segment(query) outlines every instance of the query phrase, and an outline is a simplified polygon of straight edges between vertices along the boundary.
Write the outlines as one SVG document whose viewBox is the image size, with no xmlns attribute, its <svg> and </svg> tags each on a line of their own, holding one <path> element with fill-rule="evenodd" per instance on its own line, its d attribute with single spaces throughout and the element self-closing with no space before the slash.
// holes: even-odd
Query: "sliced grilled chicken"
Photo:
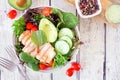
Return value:
<svg viewBox="0 0 120 80">
<path fill-rule="evenodd" d="M 30 54 L 31 56 L 36 57 L 36 56 L 38 53 L 38 49 L 37 48 L 33 50 Z"/>
<path fill-rule="evenodd" d="M 36 44 L 30 43 L 30 45 L 26 46 L 22 49 L 23 51 L 28 53 L 32 52 L 35 48 L 38 48 L 34 45 Z"/>
<path fill-rule="evenodd" d="M 28 30 L 24 31 L 21 35 L 20 34 L 19 41 L 22 41 L 25 36 L 30 33 L 32 33 Z"/>
<path fill-rule="evenodd" d="M 48 43 L 45 43 L 40 50 L 40 51 L 36 56 L 37 59 L 41 61 L 40 62 L 44 60 L 41 60 L 41 59 L 45 54 L 46 52 L 49 48 L 50 47 L 52 46 Z M 45 62 L 46 61 L 44 61 L 44 62 Z"/>
<path fill-rule="evenodd" d="M 20 36 L 19 41 L 21 41 L 21 42 L 24 46 L 24 48 L 22 50 L 27 53 L 28 53 L 32 56 L 37 58 L 37 59 L 41 61 L 39 62 L 46 63 L 50 63 L 53 59 L 56 53 L 55 53 L 54 49 L 50 43 L 46 43 L 43 45 L 38 47 L 33 43 L 32 43 L 30 38 L 31 36 L 31 32 L 28 30 L 24 31 Z"/>
<path fill-rule="evenodd" d="M 54 50 L 55 49 L 51 49 L 48 53 L 48 56 L 46 60 L 46 63 L 50 63 L 56 54 Z"/>
</svg>

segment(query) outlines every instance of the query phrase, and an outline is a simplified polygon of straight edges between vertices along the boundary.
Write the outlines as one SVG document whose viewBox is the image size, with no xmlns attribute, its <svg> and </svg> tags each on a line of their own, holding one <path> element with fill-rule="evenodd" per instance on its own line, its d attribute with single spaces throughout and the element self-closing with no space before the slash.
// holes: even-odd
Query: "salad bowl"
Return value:
<svg viewBox="0 0 120 80">
<path fill-rule="evenodd" d="M 73 14 L 69 12 L 65 12 L 62 10 L 56 8 L 50 7 L 39 7 L 35 8 L 26 10 L 24 14 L 21 17 L 14 21 L 13 26 L 13 43 L 15 47 L 16 53 L 18 56 L 21 62 L 23 62 L 23 65 L 27 66 L 30 69 L 41 72 L 52 72 L 57 71 L 69 64 L 72 60 L 73 61 L 77 54 L 79 50 L 80 44 L 80 34 L 77 26 L 78 22 L 78 18 Z"/>
</svg>

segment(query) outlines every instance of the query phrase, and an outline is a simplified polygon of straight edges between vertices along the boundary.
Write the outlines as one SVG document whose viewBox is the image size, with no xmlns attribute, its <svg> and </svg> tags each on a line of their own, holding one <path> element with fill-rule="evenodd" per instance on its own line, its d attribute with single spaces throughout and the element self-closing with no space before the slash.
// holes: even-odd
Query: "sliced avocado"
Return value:
<svg viewBox="0 0 120 80">
<path fill-rule="evenodd" d="M 58 32 L 57 34 L 57 30 L 53 23 L 48 20 L 49 19 L 44 18 L 40 20 L 39 29 L 39 30 L 43 30 L 41 31 L 45 32 L 46 38 L 47 36 L 47 41 L 50 42 L 55 42 L 57 38 Z"/>
<path fill-rule="evenodd" d="M 23 6 L 17 5 L 17 0 L 8 0 L 8 3 L 14 8 L 21 11 L 26 9 L 30 7 L 32 3 L 32 0 L 26 0 L 26 2 Z"/>
</svg>

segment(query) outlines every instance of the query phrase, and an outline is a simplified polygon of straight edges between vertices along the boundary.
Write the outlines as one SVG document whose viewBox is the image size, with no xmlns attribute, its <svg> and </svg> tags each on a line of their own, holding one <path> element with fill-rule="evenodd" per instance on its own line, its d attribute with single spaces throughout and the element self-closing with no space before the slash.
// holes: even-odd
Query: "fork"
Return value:
<svg viewBox="0 0 120 80">
<path fill-rule="evenodd" d="M 17 70 L 21 73 L 19 74 L 25 78 L 25 80 L 30 80 L 26 75 L 22 69 L 16 64 L 11 61 L 6 59 L 2 57 L 0 57 L 0 66 L 1 66 L 8 70 L 12 72 L 16 70 Z"/>
<path fill-rule="evenodd" d="M 11 60 L 15 62 L 16 63 L 20 63 L 20 61 L 17 55 L 16 54 L 16 53 L 13 46 L 11 45 L 10 45 L 5 48 L 5 49 L 8 55 L 10 56 Z"/>
<path fill-rule="evenodd" d="M 9 46 L 5 48 L 5 49 L 7 53 L 10 57 L 13 62 L 14 60 L 14 64 L 15 62 L 19 67 L 20 70 L 18 70 L 22 72 L 21 73 L 25 75 L 28 80 L 30 80 L 28 76 L 25 71 L 25 67 L 21 64 L 19 63 L 21 63 L 17 55 L 16 54 L 15 49 L 14 51 L 14 46 L 13 45 L 9 45 Z"/>
</svg>

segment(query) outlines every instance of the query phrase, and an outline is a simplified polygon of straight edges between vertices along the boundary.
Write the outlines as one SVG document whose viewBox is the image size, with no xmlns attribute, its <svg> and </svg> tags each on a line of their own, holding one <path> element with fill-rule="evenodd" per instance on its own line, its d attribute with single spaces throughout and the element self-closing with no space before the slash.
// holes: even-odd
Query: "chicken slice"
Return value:
<svg viewBox="0 0 120 80">
<path fill-rule="evenodd" d="M 50 63 L 56 54 L 54 50 L 54 48 L 52 49 L 48 52 L 48 56 L 46 60 L 46 63 Z"/>
<path fill-rule="evenodd" d="M 31 41 L 30 37 L 26 42 L 25 45 L 26 46 L 30 45 Z"/>
<path fill-rule="evenodd" d="M 42 45 L 42 49 L 41 47 L 40 51 L 36 56 L 37 59 L 41 61 L 39 62 L 43 61 L 43 62 L 45 61 L 40 59 L 45 55 L 46 52 L 49 48 L 51 46 L 50 43 L 44 43 L 46 44 Z"/>
<path fill-rule="evenodd" d="M 21 40 L 23 41 L 21 41 L 23 45 L 25 45 L 28 39 L 29 40 L 31 36 L 31 33 L 29 33 Z"/>
<path fill-rule="evenodd" d="M 32 33 L 28 30 L 24 31 L 21 35 L 20 34 L 19 41 L 23 41 L 22 40 L 27 34 Z"/>
<path fill-rule="evenodd" d="M 26 46 L 22 49 L 23 51 L 29 53 L 33 51 L 36 47 L 32 42 L 30 45 Z"/>
<path fill-rule="evenodd" d="M 46 51 L 45 55 L 40 59 L 43 59 L 46 63 L 46 60 L 49 56 L 49 52 L 53 51 L 54 49 L 51 47 L 53 46 L 49 47 L 50 48 Z"/>
<path fill-rule="evenodd" d="M 37 47 L 36 49 L 35 49 L 29 54 L 34 57 L 37 55 L 38 51 Z"/>
</svg>

